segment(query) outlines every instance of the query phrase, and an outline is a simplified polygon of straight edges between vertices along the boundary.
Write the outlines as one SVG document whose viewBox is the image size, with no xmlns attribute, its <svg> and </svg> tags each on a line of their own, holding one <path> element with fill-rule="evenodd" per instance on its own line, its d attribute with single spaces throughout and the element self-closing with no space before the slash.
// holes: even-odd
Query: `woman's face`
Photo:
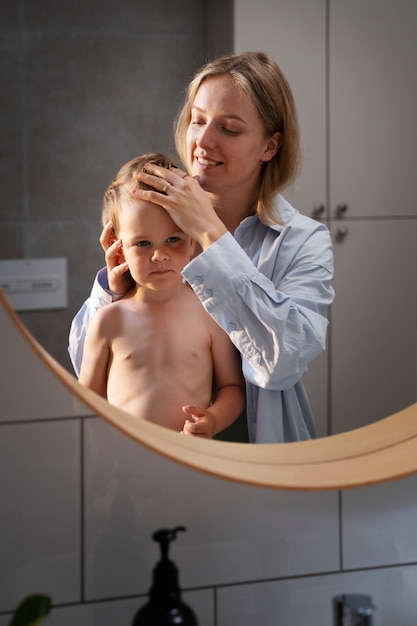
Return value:
<svg viewBox="0 0 417 626">
<path fill-rule="evenodd" d="M 206 79 L 199 88 L 192 106 L 191 119 L 187 132 L 187 155 L 193 177 L 199 175 L 200 183 L 205 190 L 219 196 L 232 193 L 240 197 L 244 194 L 251 200 L 258 189 L 262 163 L 272 158 L 278 147 L 278 139 L 267 138 L 262 120 L 250 98 L 236 85 L 231 77 L 226 74 Z"/>
</svg>

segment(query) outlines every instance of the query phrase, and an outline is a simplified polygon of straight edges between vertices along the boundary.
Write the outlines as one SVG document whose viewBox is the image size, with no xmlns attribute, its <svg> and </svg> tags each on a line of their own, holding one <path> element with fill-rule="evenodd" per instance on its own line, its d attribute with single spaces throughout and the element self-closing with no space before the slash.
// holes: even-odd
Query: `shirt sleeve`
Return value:
<svg viewBox="0 0 417 626">
<path fill-rule="evenodd" d="M 90 322 L 96 311 L 105 306 L 113 301 L 113 297 L 112 292 L 108 289 L 107 274 L 106 268 L 102 268 L 98 273 L 93 284 L 90 296 L 84 303 L 74 318 L 70 327 L 68 352 L 77 378 L 80 372 L 82 360 L 85 337 Z"/>
<path fill-rule="evenodd" d="M 327 309 L 334 296 L 332 284 L 333 272 L 332 244 L 328 230 L 324 228 L 318 228 L 294 251 L 290 260 L 288 253 L 283 252 L 284 273 L 280 267 L 278 251 L 271 279 L 259 271 L 231 234 L 227 233 L 187 265 L 182 273 L 198 296 L 208 312 L 225 330 L 242 355 L 243 372 L 247 381 L 260 387 L 278 390 L 290 389 L 301 379 L 309 363 L 325 349 L 327 324 Z"/>
</svg>

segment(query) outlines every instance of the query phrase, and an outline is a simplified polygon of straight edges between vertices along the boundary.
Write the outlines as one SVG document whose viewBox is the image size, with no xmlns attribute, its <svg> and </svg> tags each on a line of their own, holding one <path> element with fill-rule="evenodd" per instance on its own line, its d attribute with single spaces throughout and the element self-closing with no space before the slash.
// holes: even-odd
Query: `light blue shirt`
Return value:
<svg viewBox="0 0 417 626">
<path fill-rule="evenodd" d="M 188 281 L 208 312 L 228 334 L 241 353 L 243 373 L 246 381 L 247 401 L 246 410 L 250 442 L 267 443 L 295 441 L 313 438 L 316 434 L 315 423 L 304 387 L 301 380 L 310 362 L 326 348 L 327 309 L 333 300 L 333 254 L 330 234 L 326 226 L 298 212 L 280 194 L 275 198 L 275 211 L 282 223 L 269 226 L 261 223 L 257 215 L 246 218 L 240 225 L 233 236 L 228 232 L 189 263 L 183 270 L 183 276 Z M 106 275 L 103 270 L 99 273 L 90 296 L 74 319 L 71 327 L 69 352 L 75 371 L 79 372 L 86 329 L 95 310 L 112 301 L 112 295 L 103 288 Z"/>
</svg>

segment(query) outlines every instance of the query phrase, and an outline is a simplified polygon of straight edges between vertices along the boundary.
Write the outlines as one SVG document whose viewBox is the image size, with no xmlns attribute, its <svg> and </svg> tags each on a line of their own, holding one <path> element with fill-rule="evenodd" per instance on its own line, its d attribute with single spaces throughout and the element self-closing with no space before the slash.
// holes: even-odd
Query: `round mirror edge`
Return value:
<svg viewBox="0 0 417 626">
<path fill-rule="evenodd" d="M 18 330 L 54 376 L 84 404 L 98 416 L 135 441 L 154 452 L 190 468 L 224 479 L 259 487 L 293 490 L 339 490 L 366 486 L 406 477 L 417 472 L 417 402 L 410 406 L 380 421 L 356 430 L 317 440 L 284 444 L 265 444 L 253 445 L 180 437 L 176 433 L 145 421 L 139 429 L 134 417 L 111 405 L 105 400 L 79 384 L 76 378 L 46 352 L 24 325 L 0 289 L 0 303 Z"/>
</svg>

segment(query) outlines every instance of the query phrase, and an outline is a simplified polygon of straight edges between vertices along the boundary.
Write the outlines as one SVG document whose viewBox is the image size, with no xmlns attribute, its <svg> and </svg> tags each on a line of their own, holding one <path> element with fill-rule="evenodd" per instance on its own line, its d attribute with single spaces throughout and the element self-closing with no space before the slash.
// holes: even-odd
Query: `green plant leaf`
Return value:
<svg viewBox="0 0 417 626">
<path fill-rule="evenodd" d="M 34 626 L 41 622 L 50 613 L 51 604 L 51 600 L 49 596 L 41 594 L 32 594 L 24 599 L 19 605 L 15 611 L 10 626 Z"/>
</svg>

